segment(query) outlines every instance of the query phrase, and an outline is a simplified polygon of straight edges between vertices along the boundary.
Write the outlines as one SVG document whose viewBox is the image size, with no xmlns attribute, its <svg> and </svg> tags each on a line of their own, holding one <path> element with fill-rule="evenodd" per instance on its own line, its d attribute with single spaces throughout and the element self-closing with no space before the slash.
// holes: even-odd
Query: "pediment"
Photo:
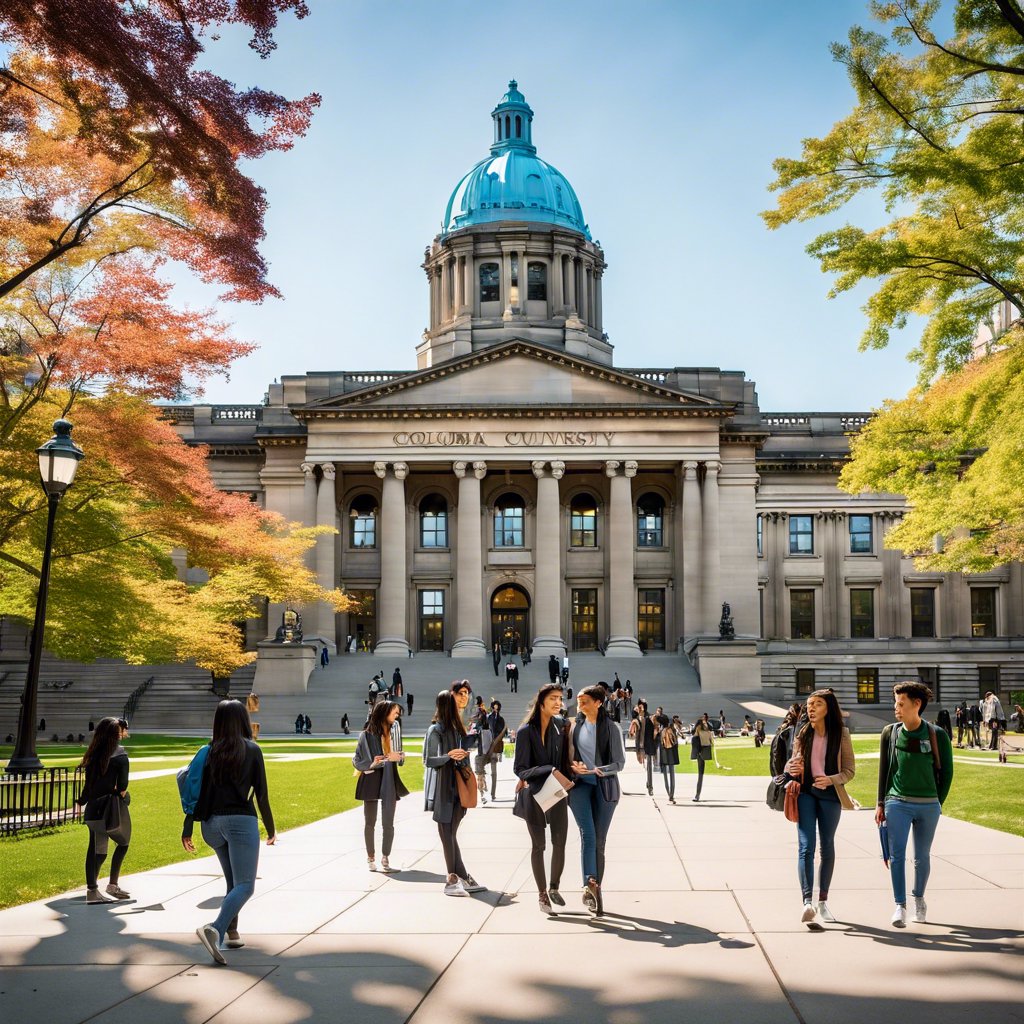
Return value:
<svg viewBox="0 0 1024 1024">
<path fill-rule="evenodd" d="M 702 414 L 729 413 L 732 407 L 700 395 L 688 393 L 605 366 L 526 342 L 507 342 L 502 345 L 344 395 L 327 397 L 294 410 L 298 415 L 318 415 L 347 410 L 369 412 L 377 408 L 383 413 L 400 409 L 549 409 L 555 407 L 568 409 L 631 408 L 689 410 Z"/>
</svg>

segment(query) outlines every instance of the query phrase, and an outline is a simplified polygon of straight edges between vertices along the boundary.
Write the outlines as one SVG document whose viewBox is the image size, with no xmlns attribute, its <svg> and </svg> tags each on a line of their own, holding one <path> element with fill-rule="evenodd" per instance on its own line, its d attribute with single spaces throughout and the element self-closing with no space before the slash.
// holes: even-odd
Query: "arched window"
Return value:
<svg viewBox="0 0 1024 1024">
<path fill-rule="evenodd" d="M 376 548 L 376 525 L 378 512 L 377 501 L 372 495 L 362 495 L 354 499 L 350 507 L 349 517 L 350 523 L 350 546 L 355 547 Z"/>
<path fill-rule="evenodd" d="M 495 504 L 494 515 L 494 547 L 522 547 L 524 543 L 524 531 L 523 527 L 525 506 L 523 499 L 514 494 L 506 494 L 501 496 Z"/>
<path fill-rule="evenodd" d="M 500 297 L 499 288 L 499 267 L 497 263 L 487 262 L 479 266 L 480 302 L 498 302 Z"/>
<path fill-rule="evenodd" d="M 420 545 L 424 548 L 448 548 L 448 520 L 447 503 L 441 495 L 431 494 L 424 498 L 419 505 L 420 527 Z"/>
<path fill-rule="evenodd" d="M 522 137 L 522 119 L 520 115 L 516 115 L 515 120 L 515 130 L 516 138 L 518 139 Z"/>
<path fill-rule="evenodd" d="M 509 115 L 505 115 L 505 132 L 506 138 L 511 137 L 510 124 L 510 119 Z"/>
<path fill-rule="evenodd" d="M 502 124 L 500 116 L 497 120 L 497 135 L 498 141 L 502 141 Z"/>
<path fill-rule="evenodd" d="M 528 300 L 547 301 L 547 268 L 544 262 L 529 262 L 528 267 Z"/>
<path fill-rule="evenodd" d="M 658 495 L 649 493 L 642 496 L 637 503 L 637 546 L 642 547 L 663 547 L 663 521 L 664 503 Z"/>
<path fill-rule="evenodd" d="M 580 494 L 573 498 L 570 507 L 570 547 L 596 547 L 597 502 L 590 494 Z"/>
</svg>

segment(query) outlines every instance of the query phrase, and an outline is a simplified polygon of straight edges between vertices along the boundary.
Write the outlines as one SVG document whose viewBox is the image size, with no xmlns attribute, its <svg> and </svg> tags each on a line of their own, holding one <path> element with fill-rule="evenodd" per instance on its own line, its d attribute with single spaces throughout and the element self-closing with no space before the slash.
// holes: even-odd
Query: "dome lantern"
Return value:
<svg viewBox="0 0 1024 1024">
<path fill-rule="evenodd" d="M 511 149 L 521 149 L 532 154 L 536 153 L 536 149 L 532 144 L 532 124 L 533 112 L 522 93 L 518 89 L 518 83 L 514 79 L 509 82 L 507 91 L 492 112 L 492 119 L 494 123 L 494 141 L 491 147 L 491 153 L 496 156 Z"/>
</svg>

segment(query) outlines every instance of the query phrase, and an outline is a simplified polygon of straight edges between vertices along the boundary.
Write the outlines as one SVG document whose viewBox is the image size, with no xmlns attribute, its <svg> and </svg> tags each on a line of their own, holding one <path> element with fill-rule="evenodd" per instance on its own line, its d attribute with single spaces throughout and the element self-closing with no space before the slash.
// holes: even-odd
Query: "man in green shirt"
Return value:
<svg viewBox="0 0 1024 1024">
<path fill-rule="evenodd" d="M 952 746 L 947 733 L 925 721 L 921 716 L 933 694 L 926 685 L 916 680 L 894 685 L 894 712 L 897 723 L 884 727 L 881 737 L 876 823 L 881 827 L 887 827 L 890 870 L 895 906 L 891 921 L 894 927 L 905 928 L 907 916 L 905 866 L 906 848 L 912 830 L 914 838 L 914 877 L 915 923 L 926 923 L 927 909 L 924 895 L 930 871 L 930 849 L 941 812 L 941 806 L 949 792 L 953 776 Z"/>
</svg>

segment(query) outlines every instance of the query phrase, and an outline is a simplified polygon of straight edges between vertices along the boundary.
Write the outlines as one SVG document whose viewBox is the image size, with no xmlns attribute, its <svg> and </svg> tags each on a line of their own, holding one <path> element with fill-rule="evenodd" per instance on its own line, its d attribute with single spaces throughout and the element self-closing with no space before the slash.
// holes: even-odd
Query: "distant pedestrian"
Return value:
<svg viewBox="0 0 1024 1024">
<path fill-rule="evenodd" d="M 216 920 L 197 928 L 197 935 L 216 964 L 226 963 L 220 944 L 234 949 L 244 944 L 236 932 L 238 915 L 254 891 L 258 865 L 260 840 L 256 809 L 257 805 L 267 833 L 267 846 L 276 844 L 276 833 L 270 804 L 262 751 L 252 738 L 252 727 L 246 707 L 238 700 L 224 700 L 218 705 L 214 718 L 212 738 L 202 775 L 202 785 L 193 815 L 185 815 L 181 840 L 183 847 L 190 853 L 196 852 L 192 837 L 194 821 L 200 821 L 203 839 L 216 853 L 225 877 L 227 891 Z"/>
<path fill-rule="evenodd" d="M 295 725 L 295 734 L 302 734 L 304 730 L 304 726 L 305 720 L 304 715 L 301 713 L 296 716 L 294 725 Z"/>
<path fill-rule="evenodd" d="M 638 763 L 646 769 L 646 786 L 648 794 L 653 796 L 653 778 L 654 758 L 657 753 L 657 742 L 655 734 L 655 725 L 648 713 L 648 708 L 645 699 L 637 702 L 637 716 L 632 722 L 629 729 L 629 735 L 635 739 L 635 750 Z"/>
<path fill-rule="evenodd" d="M 389 860 L 394 838 L 394 819 L 397 801 L 408 793 L 397 769 L 405 762 L 399 739 L 396 750 L 395 738 L 402 734 L 394 729 L 401 712 L 401 705 L 388 700 L 381 700 L 374 706 L 366 729 L 360 734 L 352 762 L 354 769 L 360 772 L 355 789 L 355 797 L 364 803 L 364 842 L 369 870 L 376 871 L 374 834 L 379 804 L 383 828 L 381 870 L 386 873 L 392 871 Z"/>
<path fill-rule="evenodd" d="M 758 748 L 762 747 L 766 738 L 765 724 L 764 720 L 756 719 L 754 726 L 754 733 L 755 747 Z"/>
<path fill-rule="evenodd" d="M 348 736 L 350 733 L 350 724 L 349 715 L 346 713 L 342 715 L 340 724 L 342 733 Z"/>
<path fill-rule="evenodd" d="M 46 726 L 46 722 L 45 718 L 41 718 L 39 722 L 38 729 L 39 732 L 45 732 Z"/>
<path fill-rule="evenodd" d="M 495 676 L 499 676 L 499 666 L 501 659 L 501 647 L 499 641 L 495 640 L 492 650 L 492 662 Z"/>
<path fill-rule="evenodd" d="M 414 700 L 414 695 L 411 691 L 406 694 L 406 702 L 407 712 L 410 718 L 413 712 Z"/>
<path fill-rule="evenodd" d="M 945 731 L 952 741 L 953 729 L 950 714 L 948 710 L 944 708 L 938 712 L 936 719 L 936 724 Z"/>
<path fill-rule="evenodd" d="M 404 685 L 400 669 L 396 667 L 393 674 L 392 679 L 391 698 L 397 700 L 404 696 Z"/>
<path fill-rule="evenodd" d="M 679 763 L 679 753 L 678 749 L 679 737 L 670 719 L 662 714 L 657 724 L 661 725 L 658 734 L 658 753 L 659 763 L 667 795 L 670 803 L 675 804 L 675 796 L 676 770 Z"/>
<path fill-rule="evenodd" d="M 926 685 L 918 681 L 899 682 L 894 688 L 894 711 L 896 723 L 885 726 L 881 735 L 876 824 L 887 827 L 890 871 L 895 907 L 891 920 L 893 927 L 905 928 L 907 915 L 905 866 L 906 850 L 911 832 L 914 839 L 914 875 L 915 923 L 927 923 L 925 893 L 930 871 L 930 849 L 941 814 L 941 809 L 951 786 L 954 768 L 951 744 L 944 731 L 931 726 L 921 716 L 933 694 Z"/>
<path fill-rule="evenodd" d="M 697 762 L 697 781 L 695 794 L 692 799 L 694 803 L 700 801 L 704 776 L 705 764 L 714 758 L 714 734 L 706 714 L 694 723 L 691 739 L 691 749 L 690 760 Z"/>
<path fill-rule="evenodd" d="M 1014 712 L 1011 717 L 1015 720 L 1015 731 L 1018 733 L 1024 733 L 1024 707 L 1017 703 L 1014 707 Z"/>
<path fill-rule="evenodd" d="M 558 662 L 554 654 L 549 656 L 548 667 L 549 680 L 552 684 L 557 681 L 560 675 Z"/>
<path fill-rule="evenodd" d="M 956 744 L 957 748 L 962 748 L 965 729 L 968 731 L 968 739 L 970 727 L 969 716 L 966 700 L 956 706 L 954 714 L 957 731 Z"/>
<path fill-rule="evenodd" d="M 320 664 L 323 669 L 329 666 L 329 654 L 327 645 L 324 644 L 321 651 L 320 658 Z"/>
<path fill-rule="evenodd" d="M 512 665 L 512 670 L 510 682 L 510 692 L 514 693 L 518 693 L 519 671 L 518 667 L 514 662 Z"/>
<path fill-rule="evenodd" d="M 968 709 L 968 713 L 970 728 L 970 738 L 969 745 L 981 749 L 982 745 L 981 735 L 982 713 L 981 709 L 977 703 L 972 703 Z"/>
<path fill-rule="evenodd" d="M 304 716 L 304 733 L 308 735 L 311 734 L 311 728 L 312 724 L 311 719 L 308 714 Z"/>
<path fill-rule="evenodd" d="M 99 870 L 107 856 L 109 840 L 105 818 L 109 802 L 116 796 L 126 801 L 129 778 L 129 758 L 121 743 L 122 733 L 118 719 L 107 717 L 101 720 L 79 767 L 84 769 L 84 786 L 75 799 L 76 808 L 84 806 L 84 821 L 88 828 L 89 838 L 85 864 L 87 888 L 86 903 L 100 904 L 129 899 L 131 895 L 119 887 L 119 873 L 129 847 L 131 825 L 126 802 L 121 807 L 122 828 L 117 839 L 105 895 L 99 891 L 98 880 Z"/>
</svg>

